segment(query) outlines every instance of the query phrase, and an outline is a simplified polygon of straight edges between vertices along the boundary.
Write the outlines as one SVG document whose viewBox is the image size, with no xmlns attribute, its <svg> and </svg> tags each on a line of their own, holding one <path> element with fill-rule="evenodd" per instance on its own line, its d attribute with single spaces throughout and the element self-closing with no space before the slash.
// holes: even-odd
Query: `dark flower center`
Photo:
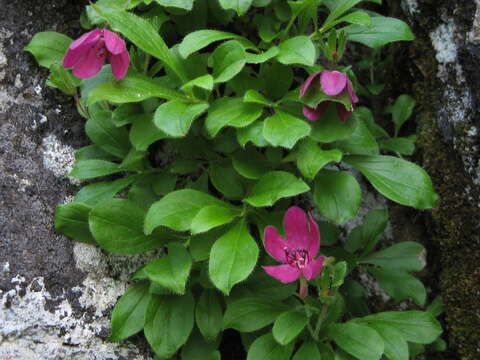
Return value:
<svg viewBox="0 0 480 360">
<path fill-rule="evenodd" d="M 308 265 L 310 258 L 309 260 L 309 255 L 307 249 L 299 249 L 293 250 L 285 248 L 284 249 L 286 257 L 286 263 L 291 264 L 289 265 L 295 266 L 299 269 L 303 269 L 304 268 Z"/>
</svg>

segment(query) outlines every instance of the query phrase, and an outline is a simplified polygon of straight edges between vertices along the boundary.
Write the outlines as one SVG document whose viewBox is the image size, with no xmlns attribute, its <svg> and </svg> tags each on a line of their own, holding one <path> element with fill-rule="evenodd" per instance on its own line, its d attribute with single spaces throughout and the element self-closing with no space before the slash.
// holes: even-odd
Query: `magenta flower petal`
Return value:
<svg viewBox="0 0 480 360">
<path fill-rule="evenodd" d="M 343 104 L 339 103 L 337 103 L 337 110 L 340 117 L 343 121 L 345 121 L 349 118 L 352 113 L 352 112 L 347 110 Z"/>
<path fill-rule="evenodd" d="M 267 226 L 264 231 L 265 248 L 270 255 L 278 261 L 284 263 L 286 262 L 285 248 L 288 248 L 288 245 L 278 232 L 276 228 L 272 226 Z"/>
<path fill-rule="evenodd" d="M 108 30 L 103 30 L 104 34 L 105 41 L 105 45 L 107 49 L 110 53 L 114 55 L 118 55 L 125 51 L 126 49 L 126 45 L 124 40 L 120 38 L 117 34 Z"/>
<path fill-rule="evenodd" d="M 274 266 L 263 266 L 263 268 L 267 274 L 275 278 L 283 283 L 289 283 L 295 281 L 300 277 L 301 271 L 297 268 L 287 264 L 282 265 Z"/>
<path fill-rule="evenodd" d="M 313 121 L 317 120 L 323 115 L 327 108 L 330 102 L 326 101 L 318 105 L 316 109 L 306 106 L 303 107 L 303 113 L 306 118 L 311 121 Z"/>
<path fill-rule="evenodd" d="M 68 49 L 63 61 L 63 68 L 69 68 L 75 66 L 82 58 L 86 56 L 92 45 L 94 45 L 99 39 L 101 34 L 101 30 L 96 29 L 85 34 L 76 40 L 72 42 Z"/>
<path fill-rule="evenodd" d="M 311 258 L 315 257 L 319 250 L 320 246 L 320 233 L 319 228 L 316 222 L 313 217 L 309 214 L 308 217 L 308 222 L 310 231 L 310 235 L 312 239 L 308 248 L 307 248 L 309 255 Z M 314 240 L 318 238 L 318 241 Z"/>
<path fill-rule="evenodd" d="M 98 41 L 103 31 L 99 29 L 95 29 L 91 31 L 84 34 L 74 41 L 73 41 L 69 47 L 69 49 L 74 50 L 78 49 L 79 48 L 87 48 Z"/>
<path fill-rule="evenodd" d="M 308 249 L 312 246 L 312 242 L 316 242 L 320 244 L 320 237 L 315 238 L 312 233 L 307 215 L 303 210 L 296 206 L 292 206 L 287 211 L 283 220 L 283 226 L 285 229 L 285 233 L 287 236 L 287 241 L 291 249 Z M 313 257 L 317 254 L 312 254 L 309 256 Z"/>
<path fill-rule="evenodd" d="M 311 84 L 315 79 L 316 77 L 320 76 L 322 72 L 318 72 L 309 76 L 303 85 L 300 92 L 300 97 L 303 97 L 308 90 Z"/>
<path fill-rule="evenodd" d="M 352 82 L 349 80 L 347 80 L 347 90 L 350 98 L 353 104 L 354 104 L 358 103 L 359 99 L 355 93 L 354 91 Z"/>
<path fill-rule="evenodd" d="M 324 93 L 330 96 L 335 96 L 342 92 L 345 88 L 347 84 L 347 74 L 342 72 L 336 71 L 322 71 L 320 79 L 321 87 Z"/>
<path fill-rule="evenodd" d="M 105 57 L 101 56 L 98 56 L 95 48 L 91 48 L 86 55 L 79 62 L 75 64 L 75 66 L 73 70 L 73 74 L 77 77 L 82 79 L 89 78 L 93 76 L 99 72 L 105 61 Z"/>
<path fill-rule="evenodd" d="M 123 78 L 127 72 L 129 65 L 130 61 L 129 52 L 125 51 L 121 53 L 116 55 L 110 55 L 109 57 L 109 61 L 111 65 L 112 69 L 112 72 L 116 80 L 119 80 Z"/>
<path fill-rule="evenodd" d="M 319 274 L 323 266 L 324 260 L 325 262 L 325 256 L 321 256 L 316 259 L 310 262 L 306 268 L 302 269 L 302 272 L 304 276 L 307 280 L 310 280 L 315 277 Z"/>
</svg>

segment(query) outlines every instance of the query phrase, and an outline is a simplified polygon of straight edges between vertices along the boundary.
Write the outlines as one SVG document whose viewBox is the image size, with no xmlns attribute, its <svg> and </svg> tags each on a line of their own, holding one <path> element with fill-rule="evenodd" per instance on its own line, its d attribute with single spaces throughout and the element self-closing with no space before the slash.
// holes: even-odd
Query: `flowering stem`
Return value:
<svg viewBox="0 0 480 360">
<path fill-rule="evenodd" d="M 310 321 L 311 313 L 308 304 L 304 304 L 305 313 L 306 313 L 308 319 L 307 323 L 307 327 L 308 327 L 310 334 L 311 332 L 312 337 L 314 337 L 315 331 L 312 326 Z"/>
<path fill-rule="evenodd" d="M 151 58 L 151 55 L 147 54 L 145 58 L 144 66 L 143 70 L 145 74 L 147 74 Z"/>
<path fill-rule="evenodd" d="M 299 295 L 300 298 L 303 299 L 308 295 L 308 284 L 306 280 L 302 275 L 300 278 Z"/>
<path fill-rule="evenodd" d="M 318 340 L 318 336 L 323 322 L 327 313 L 328 308 L 328 304 L 324 304 L 318 318 L 316 326 L 313 334 L 313 338 L 317 341 Z"/>
<path fill-rule="evenodd" d="M 75 102 L 76 105 L 87 118 L 89 117 L 89 113 L 87 109 L 85 108 L 81 102 L 79 97 L 78 94 L 75 94 L 73 95 Z"/>
</svg>

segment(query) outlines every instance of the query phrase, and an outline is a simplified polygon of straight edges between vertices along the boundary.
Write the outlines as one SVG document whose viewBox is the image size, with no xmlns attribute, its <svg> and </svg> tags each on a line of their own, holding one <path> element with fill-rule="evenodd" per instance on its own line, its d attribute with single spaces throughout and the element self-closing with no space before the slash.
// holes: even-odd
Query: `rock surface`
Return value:
<svg viewBox="0 0 480 360">
<path fill-rule="evenodd" d="M 91 360 L 123 359 L 136 360 L 153 358 L 139 336 L 135 343 L 114 344 L 107 341 L 110 311 L 117 298 L 125 291 L 127 276 L 145 261 L 145 257 L 123 257 L 106 255 L 95 247 L 74 242 L 54 232 L 53 215 L 56 204 L 68 201 L 77 189 L 66 177 L 74 162 L 74 149 L 85 143 L 83 121 L 74 110 L 71 99 L 63 96 L 45 86 L 47 71 L 39 68 L 31 55 L 22 50 L 36 32 L 51 30 L 75 36 L 80 32 L 78 18 L 82 7 L 87 1 L 75 1 L 59 0 L 43 2 L 27 0 L 21 2 L 1 1 L 2 13 L 0 17 L 0 327 L 0 359 L 44 360 L 73 359 Z"/>
<path fill-rule="evenodd" d="M 418 102 L 416 117 L 418 124 L 418 142 L 424 166 L 432 177 L 441 199 L 439 208 L 427 216 L 426 236 L 430 245 L 430 259 L 437 269 L 437 275 L 432 282 L 434 289 L 442 295 L 445 307 L 445 319 L 450 351 L 441 355 L 435 355 L 435 359 L 460 359 L 471 360 L 480 359 L 480 310 L 478 306 L 480 298 L 480 269 L 478 262 L 480 247 L 478 227 L 480 200 L 479 186 L 480 182 L 479 120 L 480 90 L 480 0 L 402 0 L 401 5 L 417 37 L 406 52 L 397 51 L 394 55 L 397 77 L 393 82 L 398 90 L 413 93 Z M 397 1 L 390 1 L 391 6 L 396 14 L 400 13 Z"/>
</svg>

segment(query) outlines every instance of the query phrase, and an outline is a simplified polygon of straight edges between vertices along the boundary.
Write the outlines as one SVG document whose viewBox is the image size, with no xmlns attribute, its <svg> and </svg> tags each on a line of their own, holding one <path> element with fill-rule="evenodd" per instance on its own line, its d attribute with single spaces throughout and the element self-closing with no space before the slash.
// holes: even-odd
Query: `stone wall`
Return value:
<svg viewBox="0 0 480 360">
<path fill-rule="evenodd" d="M 412 92 L 419 103 L 416 113 L 421 161 L 432 177 L 441 199 L 439 208 L 427 215 L 426 235 L 429 246 L 429 266 L 435 268 L 436 274 L 430 281 L 433 288 L 442 295 L 445 306 L 445 319 L 450 351 L 443 356 L 437 355 L 433 358 L 480 360 L 480 267 L 478 261 L 480 255 L 479 226 L 480 143 L 479 139 L 480 71 L 480 0 L 401 0 L 401 10 L 398 1 L 391 0 L 391 11 L 398 15 L 403 10 L 417 37 L 406 51 L 394 53 L 393 71 L 398 75 L 392 82 L 401 91 Z"/>
<path fill-rule="evenodd" d="M 123 359 L 136 360 L 152 358 L 141 338 L 120 344 L 108 343 L 109 313 L 118 296 L 124 293 L 128 274 L 145 261 L 145 257 L 131 257 L 107 256 L 96 247 L 77 243 L 55 233 L 53 225 L 53 215 L 56 204 L 68 201 L 77 189 L 77 185 L 70 182 L 66 176 L 73 166 L 74 150 L 86 142 L 83 129 L 84 121 L 76 113 L 70 99 L 45 86 L 47 71 L 39 68 L 31 55 L 22 50 L 36 32 L 51 30 L 77 36 L 80 32 L 78 20 L 82 6 L 88 1 L 51 0 L 47 1 L 24 0 L 20 1 L 1 1 L 0 30 L 0 360 L 35 360 L 72 359 L 91 360 Z"/>
</svg>

